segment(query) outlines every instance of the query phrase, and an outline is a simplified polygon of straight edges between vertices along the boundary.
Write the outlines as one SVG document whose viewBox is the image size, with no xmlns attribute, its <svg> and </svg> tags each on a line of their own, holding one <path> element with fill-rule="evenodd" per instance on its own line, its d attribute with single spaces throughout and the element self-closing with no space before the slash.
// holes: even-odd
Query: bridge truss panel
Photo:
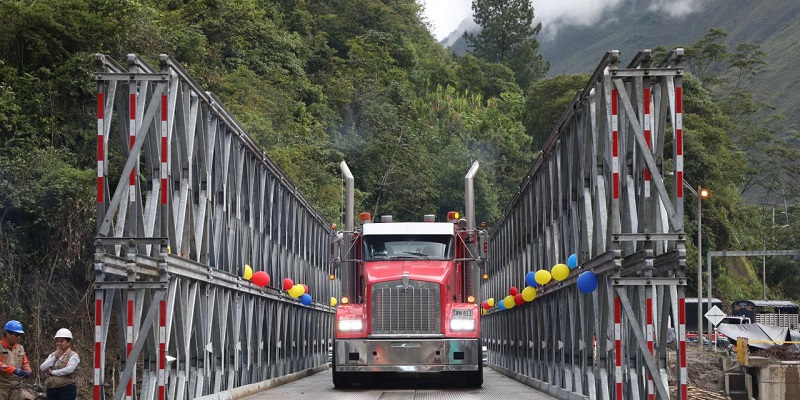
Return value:
<svg viewBox="0 0 800 400">
<path fill-rule="evenodd" d="M 157 70 L 137 55 L 128 55 L 124 66 L 106 55 L 96 54 L 98 118 L 97 233 L 95 257 L 95 317 L 94 398 L 136 399 L 193 398 L 319 366 L 327 362 L 327 350 L 332 331 L 333 309 L 317 301 L 307 308 L 281 291 L 283 277 L 307 285 L 315 299 L 327 299 L 338 294 L 327 270 L 329 225 L 310 205 L 213 94 L 203 90 L 177 62 L 162 54 Z M 246 264 L 271 276 L 273 282 L 262 289 L 243 279 Z M 113 380 L 107 379 L 107 371 L 118 371 Z"/>
<path fill-rule="evenodd" d="M 621 67 L 618 51 L 606 53 L 584 89 L 578 92 L 553 131 L 504 216 L 493 231 L 487 281 L 483 285 L 483 298 L 506 296 L 510 286 L 524 287 L 526 272 L 550 268 L 576 253 L 580 265 L 566 279 L 539 287 L 536 300 L 506 311 L 493 310 L 481 319 L 485 343 L 490 351 L 490 362 L 530 378 L 551 394 L 567 396 L 575 393 L 593 399 L 670 399 L 669 385 L 677 386 L 678 399 L 687 399 L 684 297 L 685 239 L 683 223 L 683 151 L 682 96 L 683 49 L 677 49 L 669 53 L 662 63 L 654 66 L 650 50 L 640 51 L 627 67 Z M 598 281 L 597 290 L 583 294 L 577 287 L 578 274 L 592 270 Z M 677 382 L 667 382 L 667 353 L 675 358 Z M 674 328 L 677 339 L 668 352 L 669 330 Z"/>
</svg>

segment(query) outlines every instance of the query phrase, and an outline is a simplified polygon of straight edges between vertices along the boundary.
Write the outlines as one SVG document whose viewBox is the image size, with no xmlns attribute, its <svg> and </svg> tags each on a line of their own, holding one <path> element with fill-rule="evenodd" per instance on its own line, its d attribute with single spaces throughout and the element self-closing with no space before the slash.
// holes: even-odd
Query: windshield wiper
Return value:
<svg viewBox="0 0 800 400">
<path fill-rule="evenodd" d="M 408 254 L 420 257 L 424 257 L 427 260 L 429 260 L 429 256 L 427 254 L 418 252 L 411 252 L 407 251 L 402 253 L 407 254 Z"/>
</svg>

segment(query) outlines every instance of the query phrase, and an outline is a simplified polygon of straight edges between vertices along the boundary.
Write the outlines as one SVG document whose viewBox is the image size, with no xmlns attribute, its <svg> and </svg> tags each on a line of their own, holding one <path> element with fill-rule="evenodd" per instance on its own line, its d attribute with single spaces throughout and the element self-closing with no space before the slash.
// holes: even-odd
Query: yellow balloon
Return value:
<svg viewBox="0 0 800 400">
<path fill-rule="evenodd" d="M 510 309 L 514 307 L 516 305 L 514 300 L 514 296 L 508 295 L 503 300 L 503 304 L 506 309 Z"/>
<path fill-rule="evenodd" d="M 249 280 L 252 278 L 253 272 L 252 267 L 247 264 L 245 264 L 244 272 L 243 277 L 245 280 Z"/>
<path fill-rule="evenodd" d="M 491 307 L 494 307 L 495 303 L 495 299 L 494 298 L 490 298 L 486 300 L 488 305 Z"/>
<path fill-rule="evenodd" d="M 556 264 L 551 271 L 553 279 L 557 281 L 562 281 L 569 276 L 569 267 L 565 264 Z"/>
<path fill-rule="evenodd" d="M 528 286 L 523 289 L 521 293 L 523 298 L 526 302 L 530 302 L 536 298 L 537 293 L 535 288 L 530 286 Z"/>
<path fill-rule="evenodd" d="M 335 307 L 337 303 L 337 299 L 335 297 L 331 297 L 330 300 L 330 306 Z"/>
<path fill-rule="evenodd" d="M 289 295 L 294 298 L 298 298 L 305 293 L 305 289 L 302 285 L 298 284 L 292 287 L 288 292 Z"/>
<path fill-rule="evenodd" d="M 486 314 L 486 310 L 482 308 L 481 309 L 481 315 L 485 315 Z"/>
<path fill-rule="evenodd" d="M 551 279 L 551 275 L 549 271 L 545 270 L 540 270 L 535 273 L 535 280 L 538 284 L 543 285 L 547 284 Z"/>
</svg>

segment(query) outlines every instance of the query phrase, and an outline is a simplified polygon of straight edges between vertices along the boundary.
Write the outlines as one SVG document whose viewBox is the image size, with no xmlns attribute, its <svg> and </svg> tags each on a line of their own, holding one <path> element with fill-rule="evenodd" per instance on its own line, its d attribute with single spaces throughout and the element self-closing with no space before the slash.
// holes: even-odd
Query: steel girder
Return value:
<svg viewBox="0 0 800 400">
<path fill-rule="evenodd" d="M 584 89 L 577 93 L 556 127 L 504 215 L 492 232 L 491 257 L 482 291 L 484 298 L 504 298 L 512 286 L 525 287 L 525 273 L 565 263 L 570 254 L 577 254 L 580 264 L 564 281 L 539 286 L 537 299 L 504 312 L 494 309 L 482 318 L 482 334 L 490 352 L 490 362 L 532 379 L 542 389 L 560 397 L 585 396 L 591 399 L 619 399 L 670 398 L 669 385 L 678 386 L 677 397 L 686 400 L 684 285 L 685 252 L 683 218 L 683 151 L 682 96 L 683 50 L 672 50 L 660 65 L 653 65 L 649 49 L 639 53 L 627 67 L 621 68 L 618 51 L 607 52 Z M 598 288 L 587 295 L 577 289 L 578 274 L 592 270 L 598 278 Z M 677 382 L 667 382 L 667 352 L 675 357 Z M 669 328 L 675 328 L 677 339 L 667 346 Z M 671 179 L 664 179 L 665 168 L 671 172 Z"/>
<path fill-rule="evenodd" d="M 308 285 L 316 300 L 338 295 L 337 282 L 330 282 L 327 268 L 329 227 L 212 93 L 205 92 L 177 62 L 162 54 L 158 71 L 136 55 L 128 55 L 125 67 L 105 55 L 96 55 L 98 94 L 98 153 L 97 237 L 95 256 L 95 400 L 112 393 L 115 399 L 192 398 L 324 365 L 333 326 L 333 308 L 317 302 L 306 308 L 280 290 L 283 277 Z M 270 274 L 273 282 L 262 289 L 243 279 L 245 265 Z M 107 360 L 118 360 L 119 365 L 107 365 Z"/>
</svg>

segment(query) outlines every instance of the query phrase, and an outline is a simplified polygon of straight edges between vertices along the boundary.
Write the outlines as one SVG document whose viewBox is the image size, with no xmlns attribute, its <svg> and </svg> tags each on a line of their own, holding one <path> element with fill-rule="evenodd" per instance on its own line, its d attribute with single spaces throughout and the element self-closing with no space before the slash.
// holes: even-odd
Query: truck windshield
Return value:
<svg viewBox="0 0 800 400">
<path fill-rule="evenodd" d="M 450 235 L 372 235 L 363 237 L 364 255 L 364 261 L 385 260 L 416 259 L 439 260 L 449 260 L 453 258 L 453 237 Z"/>
</svg>

